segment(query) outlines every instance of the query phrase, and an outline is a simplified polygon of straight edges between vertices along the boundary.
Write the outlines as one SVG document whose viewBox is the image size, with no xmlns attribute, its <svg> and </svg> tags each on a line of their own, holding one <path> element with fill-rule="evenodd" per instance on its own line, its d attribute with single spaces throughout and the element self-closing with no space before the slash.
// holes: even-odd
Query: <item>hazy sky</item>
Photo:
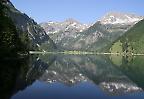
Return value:
<svg viewBox="0 0 144 99">
<path fill-rule="evenodd" d="M 16 8 L 25 13 L 29 16 L 35 19 L 38 23 L 46 21 L 62 21 L 68 18 L 73 18 L 83 23 L 90 23 L 94 22 L 99 19 L 107 13 L 110 12 L 116 12 L 133 13 L 139 15 L 144 15 L 144 0 L 12 0 L 10 1 L 14 4 Z"/>
</svg>

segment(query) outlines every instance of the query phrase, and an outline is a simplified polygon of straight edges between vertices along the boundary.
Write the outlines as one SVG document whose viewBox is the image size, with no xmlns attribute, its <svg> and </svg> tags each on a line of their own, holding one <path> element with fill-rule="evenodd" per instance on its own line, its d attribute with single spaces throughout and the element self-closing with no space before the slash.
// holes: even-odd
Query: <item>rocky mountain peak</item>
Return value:
<svg viewBox="0 0 144 99">
<path fill-rule="evenodd" d="M 61 32 L 66 33 L 71 33 L 69 32 L 73 33 L 77 32 L 81 32 L 89 27 L 88 25 L 84 24 L 81 23 L 74 19 L 70 18 L 68 19 L 64 20 L 66 21 L 60 22 L 52 22 L 52 21 L 41 23 L 40 24 L 44 29 L 47 33 L 48 34 L 53 34 Z"/>
<path fill-rule="evenodd" d="M 116 12 L 109 12 L 111 13 L 107 13 L 101 20 L 101 23 L 104 24 L 132 24 L 133 23 L 134 24 L 138 22 L 143 19 L 143 17 L 135 15 L 136 14 L 131 14 Z"/>
<path fill-rule="evenodd" d="M 72 18 L 69 18 L 67 19 L 63 22 L 75 23 L 79 24 L 81 23 L 76 20 Z"/>
</svg>

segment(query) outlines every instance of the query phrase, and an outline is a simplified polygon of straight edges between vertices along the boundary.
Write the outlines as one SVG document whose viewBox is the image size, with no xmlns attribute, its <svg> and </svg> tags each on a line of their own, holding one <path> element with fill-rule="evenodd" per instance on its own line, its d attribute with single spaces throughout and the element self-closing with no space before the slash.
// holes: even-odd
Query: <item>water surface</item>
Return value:
<svg viewBox="0 0 144 99">
<path fill-rule="evenodd" d="M 98 98 L 103 99 L 144 99 L 144 93 L 143 91 L 144 87 L 144 56 L 123 57 L 125 56 L 109 56 L 99 55 L 101 56 L 91 55 L 52 55 L 48 54 L 46 55 L 42 55 L 30 56 L 23 59 L 17 60 L 12 60 L 0 61 L 0 86 L 1 84 L 0 91 L 0 99 L 94 99 Z"/>
</svg>

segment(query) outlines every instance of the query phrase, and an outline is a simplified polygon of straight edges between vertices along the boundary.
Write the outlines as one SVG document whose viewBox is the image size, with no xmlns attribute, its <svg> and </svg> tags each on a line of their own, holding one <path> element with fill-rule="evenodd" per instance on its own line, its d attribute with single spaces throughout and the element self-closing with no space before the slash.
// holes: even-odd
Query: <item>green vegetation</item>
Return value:
<svg viewBox="0 0 144 99">
<path fill-rule="evenodd" d="M 110 55 L 110 59 L 113 64 L 113 66 L 114 66 L 119 70 L 125 75 L 132 81 L 138 85 L 139 87 L 144 88 L 144 71 L 143 73 L 144 69 L 144 63 L 143 59 L 144 61 L 144 56 L 135 56 L 129 55 L 125 56 L 119 55 Z"/>
<path fill-rule="evenodd" d="M 108 50 L 112 53 L 118 52 L 120 53 L 122 52 L 127 55 L 134 54 L 132 53 L 137 54 L 137 53 L 140 54 L 144 54 L 144 20 L 142 20 L 129 30 L 121 37 L 117 40 L 110 46 L 110 50 Z"/>
<path fill-rule="evenodd" d="M 28 33 L 23 32 L 19 30 L 16 31 L 20 34 L 19 37 L 21 44 L 22 44 L 21 47 L 24 47 L 18 50 L 23 51 L 28 51 L 32 49 L 33 48 L 37 48 L 33 46 L 32 47 L 31 42 L 29 38 Z"/>
<path fill-rule="evenodd" d="M 53 41 L 50 39 L 48 39 L 50 40 L 46 42 L 41 44 L 39 49 L 37 50 L 42 51 L 43 51 L 43 50 L 48 52 L 51 51 L 56 51 L 57 49 L 55 48 L 57 48 Z"/>
<path fill-rule="evenodd" d="M 122 53 L 123 52 L 122 45 L 121 41 L 117 41 L 119 42 L 114 43 L 112 47 L 110 48 L 110 52 L 117 53 Z"/>
<path fill-rule="evenodd" d="M 119 70 L 121 70 L 128 78 L 134 82 L 140 87 L 144 88 L 144 71 L 143 73 L 144 69 L 144 63 L 143 59 L 144 61 L 144 56 L 125 56 L 121 59 L 120 57 L 119 60 L 120 58 L 119 62 L 120 61 L 122 60 L 122 64 L 120 65 L 115 64 Z"/>
<path fill-rule="evenodd" d="M 6 7 L 0 2 L 0 57 L 4 57 L 5 56 L 9 57 L 12 56 L 16 56 L 19 51 L 19 53 L 26 52 L 28 50 L 28 46 L 26 45 L 30 44 L 27 42 L 29 42 L 28 35 L 24 34 L 26 35 L 23 35 L 19 36 L 18 33 L 19 32 L 21 31 L 18 31 L 10 18 L 8 17 L 7 16 L 5 12 L 5 11 L 9 9 Z"/>
<path fill-rule="evenodd" d="M 122 61 L 123 57 L 122 55 L 110 55 L 110 60 L 111 60 L 113 64 L 118 66 L 122 65 Z"/>
</svg>

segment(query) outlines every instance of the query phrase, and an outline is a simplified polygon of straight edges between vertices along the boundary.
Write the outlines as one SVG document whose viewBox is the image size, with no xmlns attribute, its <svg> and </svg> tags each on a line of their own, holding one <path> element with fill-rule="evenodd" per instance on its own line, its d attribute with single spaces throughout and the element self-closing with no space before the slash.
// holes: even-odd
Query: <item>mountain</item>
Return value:
<svg viewBox="0 0 144 99">
<path fill-rule="evenodd" d="M 18 34 L 18 36 L 24 44 L 28 46 L 30 50 L 33 50 L 40 49 L 40 46 L 45 43 L 47 43 L 48 48 L 49 50 L 53 50 L 55 47 L 54 43 L 49 37 L 43 29 L 43 28 L 38 25 L 33 19 L 29 17 L 24 13 L 22 13 L 14 7 L 12 3 L 8 0 L 3 0 L 2 3 L 7 9 L 3 10 L 5 11 L 5 15 L 11 19 L 13 23 L 16 27 Z M 25 42 L 28 40 L 29 40 L 29 42 Z"/>
<path fill-rule="evenodd" d="M 67 34 L 67 32 L 73 33 L 77 32 L 81 32 L 89 27 L 87 26 L 89 25 L 83 24 L 71 18 L 70 18 L 68 19 L 67 19 L 63 22 L 53 22 L 51 21 L 46 23 L 46 22 L 44 23 L 40 23 L 40 24 L 44 29 L 46 32 L 46 33 L 50 35 L 51 34 L 56 34 L 60 32 L 60 33 L 63 32 L 66 34 Z"/>
<path fill-rule="evenodd" d="M 144 19 L 142 20 L 135 25 L 129 30 L 121 37 L 114 42 L 113 42 L 111 46 L 109 46 L 110 50 L 110 52 L 116 52 L 123 53 L 123 52 L 127 54 L 133 54 L 131 53 L 138 54 L 136 53 L 142 54 L 144 53 L 143 48 L 144 50 L 144 42 L 143 44 L 144 40 Z"/>
<path fill-rule="evenodd" d="M 5 11 L 3 10 L 7 9 L 6 6 L 5 7 L 2 3 L 2 1 L 0 1 L 0 55 L 1 59 L 5 57 L 5 56 L 9 57 L 14 56 L 16 57 L 18 51 L 25 51 L 27 50 L 27 46 L 24 45 L 23 42 L 22 43 L 19 37 L 18 39 L 18 31 L 16 30 L 16 26 L 15 26 L 10 18 L 5 15 Z"/>
<path fill-rule="evenodd" d="M 40 24 L 44 29 L 46 32 L 50 37 L 57 45 L 58 46 L 61 48 L 63 47 L 61 46 L 65 46 L 63 42 L 65 42 L 65 39 L 73 39 L 77 37 L 78 36 L 79 36 L 78 32 L 81 32 L 85 30 L 89 27 L 89 25 L 83 24 L 71 18 L 69 19 L 68 19 L 63 22 L 54 22 L 40 23 Z"/>
<path fill-rule="evenodd" d="M 57 45 L 57 46 L 63 50 L 76 50 L 93 51 L 97 51 L 111 43 L 121 36 L 134 25 L 138 22 L 143 19 L 143 17 L 134 15 L 135 14 L 128 14 L 122 13 L 112 12 L 107 14 L 101 19 L 94 24 L 86 27 L 85 26 L 86 25 L 82 26 L 86 28 L 82 28 L 81 25 L 79 26 L 77 21 L 76 23 L 75 21 L 69 26 L 68 26 L 68 30 L 67 32 L 67 28 L 59 28 L 54 24 L 57 24 L 52 22 L 45 24 L 41 24 L 41 26 L 45 29 L 52 39 Z M 53 24 L 52 28 L 49 28 L 51 23 L 52 24 Z M 77 25 L 72 26 L 72 28 L 70 28 L 74 23 Z M 80 27 L 79 28 L 75 28 L 75 27 Z M 47 25 L 48 24 L 50 25 Z M 77 29 L 79 30 L 76 30 Z"/>
<path fill-rule="evenodd" d="M 102 18 L 101 23 L 104 24 L 116 24 L 114 25 L 119 24 L 130 24 L 128 25 L 135 23 L 136 23 L 143 17 L 139 16 L 138 16 L 134 14 L 118 13 L 119 12 L 117 12 L 112 12 L 108 13 Z"/>
</svg>

